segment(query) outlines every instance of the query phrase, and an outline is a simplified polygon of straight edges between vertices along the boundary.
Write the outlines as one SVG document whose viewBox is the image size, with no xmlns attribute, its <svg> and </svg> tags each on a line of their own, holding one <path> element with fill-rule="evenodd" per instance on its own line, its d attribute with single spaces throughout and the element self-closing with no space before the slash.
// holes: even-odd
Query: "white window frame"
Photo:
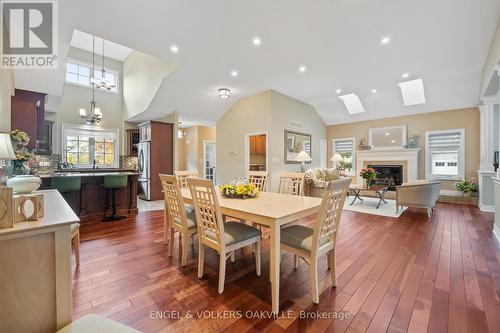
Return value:
<svg viewBox="0 0 500 333">
<path fill-rule="evenodd" d="M 348 176 L 355 176 L 356 174 L 356 138 L 354 137 L 347 137 L 343 138 L 336 138 L 332 139 L 332 149 L 333 153 L 332 156 L 334 156 L 336 152 L 335 149 L 335 145 L 336 141 L 341 141 L 352 140 L 353 144 L 352 157 L 352 170 L 350 171 L 345 170 L 345 175 Z"/>
<path fill-rule="evenodd" d="M 465 128 L 460 128 L 458 129 L 451 129 L 431 131 L 425 131 L 425 174 L 427 179 L 440 180 L 457 180 L 465 178 L 465 162 L 466 164 L 465 155 Z M 460 133 L 460 141 L 458 155 L 458 175 L 432 175 L 432 159 L 430 147 L 429 136 L 437 134 L 447 134 L 456 133 Z"/>
<path fill-rule="evenodd" d="M 119 133 L 119 129 L 113 128 L 106 128 L 96 127 L 89 125 L 67 124 L 62 124 L 62 131 L 61 129 L 62 137 L 62 145 L 61 150 L 62 158 L 63 162 L 66 162 L 66 155 L 67 137 L 66 133 L 68 129 L 87 131 L 102 132 L 112 132 L 115 134 L 114 157 L 114 162 L 111 164 L 97 164 L 96 166 L 100 168 L 119 168 L 119 144 L 120 138 Z M 93 160 L 95 157 L 95 151 L 93 147 L 89 144 L 89 164 L 79 164 L 74 166 L 77 168 L 91 168 L 93 165 Z"/>
<path fill-rule="evenodd" d="M 108 93 L 119 94 L 120 78 L 119 74 L 120 74 L 118 70 L 113 69 L 105 67 L 106 72 L 111 73 L 115 75 L 115 81 L 116 87 L 111 90 L 103 89 L 105 88 L 97 89 L 96 87 L 95 91 L 99 91 Z M 68 58 L 65 65 L 71 63 L 80 66 L 84 66 L 89 68 L 89 73 L 92 74 L 92 64 L 79 60 Z M 66 80 L 67 68 L 65 68 L 65 84 L 71 85 L 73 86 L 82 87 L 90 89 L 92 88 L 92 82 L 88 85 L 72 82 Z M 98 71 L 102 69 L 102 66 L 96 65 L 95 67 L 95 71 Z M 90 75 L 89 80 L 93 77 Z"/>
</svg>

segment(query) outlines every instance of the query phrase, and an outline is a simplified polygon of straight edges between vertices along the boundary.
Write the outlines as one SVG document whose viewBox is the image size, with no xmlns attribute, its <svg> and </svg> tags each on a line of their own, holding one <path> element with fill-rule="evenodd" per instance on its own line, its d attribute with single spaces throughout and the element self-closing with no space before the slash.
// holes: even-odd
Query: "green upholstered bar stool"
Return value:
<svg viewBox="0 0 500 333">
<path fill-rule="evenodd" d="M 65 176 L 63 177 L 53 177 L 51 180 L 51 188 L 58 190 L 62 194 L 72 192 L 80 192 L 81 188 L 81 177 L 73 176 Z M 75 254 L 75 259 L 77 267 L 80 265 L 80 235 L 79 231 L 80 225 L 79 223 L 72 223 L 71 226 L 71 241 L 74 248 Z"/>
<path fill-rule="evenodd" d="M 104 182 L 103 187 L 108 190 L 111 190 L 112 202 L 112 216 L 106 217 L 102 220 L 104 222 L 121 220 L 126 218 L 126 216 L 118 216 L 116 210 L 116 189 L 126 188 L 128 185 L 128 175 L 106 175 L 104 178 Z"/>
</svg>

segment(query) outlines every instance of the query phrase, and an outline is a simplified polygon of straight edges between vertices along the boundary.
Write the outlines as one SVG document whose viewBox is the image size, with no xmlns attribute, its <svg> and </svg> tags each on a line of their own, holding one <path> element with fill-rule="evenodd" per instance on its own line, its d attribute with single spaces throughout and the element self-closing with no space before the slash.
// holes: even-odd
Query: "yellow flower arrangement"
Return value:
<svg viewBox="0 0 500 333">
<path fill-rule="evenodd" d="M 250 183 L 248 184 L 226 185 L 220 185 L 219 188 L 222 194 L 227 197 L 234 198 L 240 198 L 244 199 L 249 198 L 253 198 L 258 195 L 259 191 L 254 184 Z"/>
</svg>

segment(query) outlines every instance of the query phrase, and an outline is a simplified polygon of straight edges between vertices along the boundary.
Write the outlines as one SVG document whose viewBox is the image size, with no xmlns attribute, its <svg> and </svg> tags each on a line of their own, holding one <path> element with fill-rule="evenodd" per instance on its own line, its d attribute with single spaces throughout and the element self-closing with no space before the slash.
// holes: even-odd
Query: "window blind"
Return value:
<svg viewBox="0 0 500 333">
<path fill-rule="evenodd" d="M 461 132 L 448 132 L 450 133 L 436 134 L 429 134 L 429 147 L 432 152 L 458 152 L 460 148 L 461 140 Z"/>
<path fill-rule="evenodd" d="M 352 139 L 347 139 L 349 140 L 335 140 L 334 149 L 336 153 L 351 152 L 355 151 L 354 150 L 354 143 Z"/>
</svg>

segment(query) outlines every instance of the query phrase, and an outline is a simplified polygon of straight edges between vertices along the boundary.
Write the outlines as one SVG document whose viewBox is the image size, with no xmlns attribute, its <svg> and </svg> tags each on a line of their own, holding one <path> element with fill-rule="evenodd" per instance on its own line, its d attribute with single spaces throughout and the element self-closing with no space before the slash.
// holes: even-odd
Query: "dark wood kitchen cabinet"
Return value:
<svg viewBox="0 0 500 333">
<path fill-rule="evenodd" d="M 27 133 L 31 139 L 27 147 L 30 149 L 35 149 L 37 154 L 50 154 L 46 146 L 39 151 L 38 149 L 40 142 L 47 139 L 47 127 L 45 121 L 45 104 L 46 94 L 44 93 L 15 89 L 15 95 L 11 97 L 11 129 L 18 129 Z"/>
<path fill-rule="evenodd" d="M 127 129 L 127 155 L 130 156 L 138 156 L 138 145 L 140 141 L 140 133 L 139 129 Z"/>
</svg>

